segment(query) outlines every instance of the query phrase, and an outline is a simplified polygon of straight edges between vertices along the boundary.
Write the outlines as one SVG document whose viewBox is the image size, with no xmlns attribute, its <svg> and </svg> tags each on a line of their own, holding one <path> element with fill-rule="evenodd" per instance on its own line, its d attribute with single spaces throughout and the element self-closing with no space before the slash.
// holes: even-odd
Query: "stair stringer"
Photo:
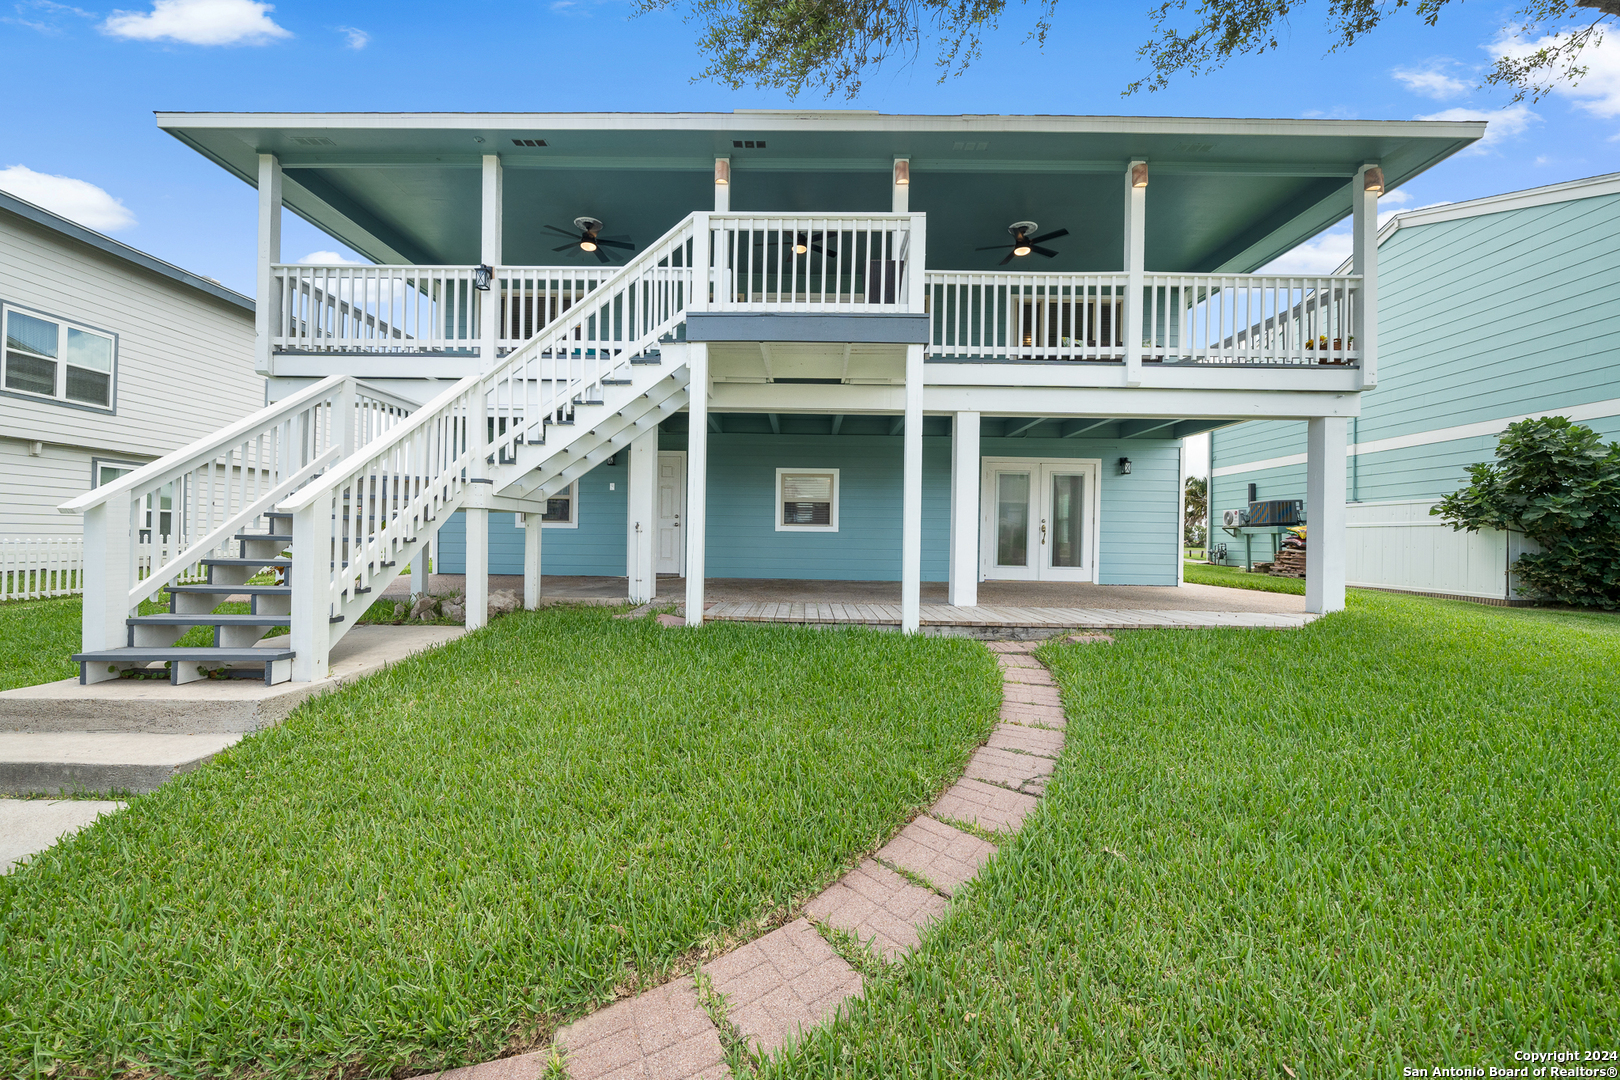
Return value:
<svg viewBox="0 0 1620 1080">
<path fill-rule="evenodd" d="M 489 470 L 495 494 L 538 502 L 547 496 L 537 490 L 548 481 L 542 480 L 526 488 L 517 488 L 526 475 L 556 463 L 546 474 L 554 491 L 599 464 L 619 448 L 686 404 L 688 371 L 683 359 L 669 364 L 638 364 L 628 369 L 631 379 L 628 385 L 606 384 L 602 403 L 576 403 L 573 424 L 546 424 L 544 443 L 526 443 L 517 447 L 518 462 L 491 465 Z M 419 529 L 417 536 L 396 538 L 389 546 L 388 566 L 380 567 L 370 578 L 370 592 L 348 597 L 341 605 L 329 632 L 329 647 L 336 644 L 411 561 L 420 556 L 429 537 L 427 529 Z M 438 521 L 466 506 L 473 487 L 468 484 L 454 497 L 442 504 Z M 514 488 L 522 494 L 509 495 Z"/>
</svg>

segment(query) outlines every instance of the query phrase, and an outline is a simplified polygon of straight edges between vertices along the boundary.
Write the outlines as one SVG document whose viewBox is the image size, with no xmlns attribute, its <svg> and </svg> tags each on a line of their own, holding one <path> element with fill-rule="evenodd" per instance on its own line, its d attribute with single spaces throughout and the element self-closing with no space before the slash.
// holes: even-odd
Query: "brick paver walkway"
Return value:
<svg viewBox="0 0 1620 1080">
<path fill-rule="evenodd" d="M 947 898 L 972 879 L 997 850 L 993 843 L 949 823 L 953 822 L 998 835 L 1017 831 L 1036 804 L 1064 746 L 1065 718 L 1052 676 L 1030 653 L 1037 642 L 988 642 L 1004 675 L 1001 720 L 986 745 L 974 753 L 960 780 L 881 849 L 807 904 L 801 917 L 702 965 L 711 992 L 723 1001 L 724 1023 L 751 1053 L 774 1053 L 835 1014 L 841 1005 L 863 992 L 862 976 L 828 944 L 816 925 L 847 931 L 886 960 L 897 960 L 918 944 L 920 930 L 946 912 Z M 559 1054 L 570 1080 L 717 1080 L 730 1075 L 720 1030 L 700 1002 L 695 979 L 683 977 L 632 998 L 621 1000 L 560 1030 L 553 1048 L 432 1075 L 437 1080 L 540 1080 L 553 1057 Z"/>
</svg>

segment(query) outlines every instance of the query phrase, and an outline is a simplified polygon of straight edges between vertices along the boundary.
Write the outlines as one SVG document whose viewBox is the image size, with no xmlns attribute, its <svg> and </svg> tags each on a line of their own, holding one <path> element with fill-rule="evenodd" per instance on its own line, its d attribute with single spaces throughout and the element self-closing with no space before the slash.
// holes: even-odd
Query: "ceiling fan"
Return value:
<svg viewBox="0 0 1620 1080">
<path fill-rule="evenodd" d="M 1035 221 L 1018 221 L 1008 226 L 1008 232 L 1013 237 L 1010 243 L 978 247 L 977 251 L 1008 250 L 1007 254 L 998 265 L 1004 265 L 1016 257 L 1028 256 L 1032 252 L 1050 258 L 1059 255 L 1057 251 L 1040 246 L 1043 242 L 1068 235 L 1070 231 L 1065 228 L 1053 231 L 1037 236 L 1031 236 L 1039 227 Z"/>
<path fill-rule="evenodd" d="M 610 263 L 612 258 L 604 248 L 614 248 L 632 251 L 636 249 L 627 236 L 607 237 L 598 236 L 604 222 L 588 216 L 574 218 L 574 231 L 547 224 L 544 228 L 556 234 L 569 237 L 571 242 L 555 247 L 553 251 L 560 252 L 575 249 L 594 254 L 600 263 Z"/>
</svg>

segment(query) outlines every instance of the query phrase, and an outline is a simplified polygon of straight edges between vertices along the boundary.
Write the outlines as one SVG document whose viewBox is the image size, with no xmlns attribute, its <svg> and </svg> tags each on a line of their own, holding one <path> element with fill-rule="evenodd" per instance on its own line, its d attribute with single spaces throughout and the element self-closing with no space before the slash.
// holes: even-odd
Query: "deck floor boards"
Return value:
<svg viewBox="0 0 1620 1080">
<path fill-rule="evenodd" d="M 922 626 L 992 629 L 1061 628 L 1090 629 L 1178 628 L 1300 628 L 1312 620 L 1312 615 L 1227 611 L 1021 607 L 987 605 L 964 607 L 945 604 L 924 604 L 921 609 Z M 897 626 L 901 623 L 901 607 L 891 604 L 723 601 L 707 609 L 705 618 L 720 621 Z"/>
</svg>

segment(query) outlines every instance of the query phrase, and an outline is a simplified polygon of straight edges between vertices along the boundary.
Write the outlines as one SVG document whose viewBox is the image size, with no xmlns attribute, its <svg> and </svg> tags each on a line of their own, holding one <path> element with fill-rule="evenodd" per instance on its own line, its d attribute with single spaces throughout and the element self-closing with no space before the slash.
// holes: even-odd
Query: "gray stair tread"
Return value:
<svg viewBox="0 0 1620 1080">
<path fill-rule="evenodd" d="M 168 661 L 209 661 L 222 663 L 279 661 L 292 658 L 295 654 L 292 649 L 249 647 L 216 648 L 212 647 L 137 647 L 100 650 L 73 654 L 72 659 L 78 662 L 121 662 L 138 663 Z"/>
<path fill-rule="evenodd" d="M 239 540 L 273 542 L 288 544 L 292 543 L 292 536 L 288 534 L 261 534 L 239 533 L 234 537 Z"/>
<path fill-rule="evenodd" d="M 198 560 L 203 565 L 240 566 L 292 566 L 292 561 L 291 557 L 273 556 L 264 557 L 211 557 Z"/>
<path fill-rule="evenodd" d="M 134 732 L 61 732 L 27 733 L 0 732 L 0 763 L 76 763 L 90 765 L 142 765 L 177 766 L 215 755 L 240 740 L 242 734 L 169 734 Z"/>
<path fill-rule="evenodd" d="M 187 625 L 217 626 L 234 625 L 259 626 L 290 626 L 290 615 L 223 613 L 218 614 L 200 613 L 181 614 L 171 613 L 157 614 L 131 617 L 126 620 L 129 625 Z"/>
<path fill-rule="evenodd" d="M 237 594 L 249 595 L 253 594 L 270 595 L 290 592 L 290 585 L 259 585 L 193 584 L 191 585 L 169 585 L 166 590 L 171 593 L 210 594 L 222 595 Z"/>
</svg>

